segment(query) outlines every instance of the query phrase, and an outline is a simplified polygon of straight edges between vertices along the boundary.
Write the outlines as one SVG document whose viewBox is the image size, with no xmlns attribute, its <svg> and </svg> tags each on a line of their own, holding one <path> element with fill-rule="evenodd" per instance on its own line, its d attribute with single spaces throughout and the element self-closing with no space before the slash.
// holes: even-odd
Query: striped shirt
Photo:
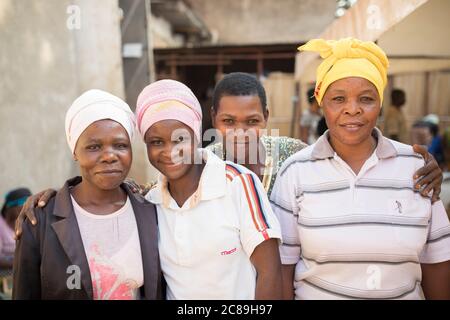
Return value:
<svg viewBox="0 0 450 320">
<path fill-rule="evenodd" d="M 378 141 L 376 149 L 357 174 L 336 154 L 329 143 L 327 132 L 314 144 L 287 159 L 280 171 L 271 196 L 271 203 L 282 229 L 283 243 L 280 249 L 282 264 L 296 264 L 294 284 L 296 299 L 423 299 L 423 293 L 420 285 L 421 277 L 421 263 L 439 263 L 450 259 L 450 227 L 448 218 L 441 200 L 432 205 L 430 199 L 423 197 L 413 187 L 413 173 L 424 165 L 423 158 L 413 152 L 412 147 L 383 137 L 379 129 L 374 129 L 374 135 Z"/>
<path fill-rule="evenodd" d="M 157 206 L 159 230 L 159 248 L 162 270 L 168 286 L 167 299 L 255 299 L 256 272 L 250 260 L 253 251 L 262 242 L 271 238 L 281 238 L 279 223 L 272 211 L 269 201 L 260 181 L 254 173 L 240 165 L 223 161 L 210 151 L 202 150 L 206 162 L 197 190 L 180 208 L 168 190 L 166 178 L 161 177 L 156 187 L 147 194 L 146 198 Z"/>
</svg>

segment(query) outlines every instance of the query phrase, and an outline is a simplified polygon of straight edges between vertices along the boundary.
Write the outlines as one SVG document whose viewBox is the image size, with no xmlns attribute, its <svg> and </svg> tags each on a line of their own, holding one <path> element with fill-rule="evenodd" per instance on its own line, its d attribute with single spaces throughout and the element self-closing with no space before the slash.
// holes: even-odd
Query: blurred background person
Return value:
<svg viewBox="0 0 450 320">
<path fill-rule="evenodd" d="M 12 269 L 15 249 L 14 228 L 16 219 L 25 201 L 31 194 L 30 190 L 26 188 L 18 188 L 7 193 L 4 204 L 1 210 L 0 223 L 0 299 L 8 299 L 11 297 L 12 289 Z"/>
<path fill-rule="evenodd" d="M 300 123 L 301 140 L 306 142 L 310 145 L 316 142 L 318 136 L 317 131 L 318 124 L 321 119 L 321 115 L 319 107 L 316 100 L 314 96 L 314 88 L 310 88 L 307 93 L 307 96 L 309 104 L 309 108 L 304 111 L 301 118 Z"/>
<path fill-rule="evenodd" d="M 432 137 L 430 129 L 428 123 L 422 120 L 417 120 L 413 125 L 411 131 L 411 143 L 413 144 L 417 144 L 427 146 L 431 143 Z"/>
<path fill-rule="evenodd" d="M 402 108 L 406 102 L 406 96 L 404 91 L 400 89 L 393 89 L 391 93 L 391 105 L 387 109 L 385 117 L 384 132 L 385 136 L 389 138 L 403 143 L 407 142 L 407 138 L 406 121 Z"/>
<path fill-rule="evenodd" d="M 323 134 L 324 134 L 327 129 L 328 131 L 328 125 L 327 127 L 326 121 L 324 116 L 322 116 L 318 123 L 317 128 L 317 136 L 319 137 Z"/>
<path fill-rule="evenodd" d="M 0 269 L 11 269 L 13 264 L 12 263 L 15 248 L 14 231 L 14 227 L 16 219 L 25 201 L 31 194 L 30 190 L 26 188 L 19 188 L 11 191 L 6 195 L 4 204 L 1 211 L 0 222 Z"/>
<path fill-rule="evenodd" d="M 430 141 L 428 145 L 428 150 L 435 158 L 441 168 L 445 171 L 446 167 L 444 149 L 444 144 L 443 137 L 439 133 L 439 117 L 434 114 L 430 114 L 423 118 L 423 122 L 427 124 L 429 129 Z"/>
</svg>

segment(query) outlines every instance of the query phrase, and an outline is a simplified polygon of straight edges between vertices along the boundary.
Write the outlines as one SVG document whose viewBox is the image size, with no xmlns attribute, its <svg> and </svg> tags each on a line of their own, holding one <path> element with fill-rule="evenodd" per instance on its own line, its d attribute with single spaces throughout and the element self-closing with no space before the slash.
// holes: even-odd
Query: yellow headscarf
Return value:
<svg viewBox="0 0 450 320">
<path fill-rule="evenodd" d="M 314 39 L 299 47 L 298 50 L 303 51 L 311 51 L 318 52 L 324 60 L 318 67 L 317 72 L 315 96 L 320 106 L 322 99 L 329 85 L 337 80 L 349 77 L 361 77 L 366 79 L 375 85 L 379 94 L 381 102 L 383 101 L 383 92 L 387 82 L 387 70 L 389 63 L 386 55 L 382 49 L 373 42 L 364 42 L 360 40 L 351 38 L 347 38 L 336 41 L 332 40 Z"/>
</svg>

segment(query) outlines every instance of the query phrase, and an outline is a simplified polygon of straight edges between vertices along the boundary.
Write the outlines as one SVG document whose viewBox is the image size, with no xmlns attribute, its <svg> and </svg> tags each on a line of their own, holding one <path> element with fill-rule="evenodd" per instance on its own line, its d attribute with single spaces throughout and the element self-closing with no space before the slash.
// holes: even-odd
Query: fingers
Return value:
<svg viewBox="0 0 450 320">
<path fill-rule="evenodd" d="M 38 205 L 36 206 L 43 208 L 41 207 L 45 207 L 45 206 L 48 202 L 56 193 L 56 191 L 52 189 L 46 189 L 40 197 L 39 196 Z M 28 214 L 27 216 L 29 216 Z M 33 215 L 34 217 L 34 214 Z"/>
<path fill-rule="evenodd" d="M 441 171 L 438 164 L 434 158 L 429 158 L 429 159 L 422 168 L 418 169 L 415 173 L 414 175 L 414 179 L 418 179 L 420 177 L 425 176 L 436 170 Z"/>
<path fill-rule="evenodd" d="M 139 193 L 140 191 L 138 184 L 133 180 L 129 178 L 126 178 L 124 181 L 125 184 L 128 185 L 128 186 L 133 193 Z"/>
<path fill-rule="evenodd" d="M 26 218 L 29 219 L 32 224 L 32 225 L 36 225 L 37 224 L 37 220 L 34 212 L 34 208 L 31 208 L 25 212 Z"/>
<path fill-rule="evenodd" d="M 439 197 L 441 190 L 441 185 L 439 182 L 439 184 L 435 186 L 432 198 L 432 204 L 436 203 L 435 202 L 440 200 L 440 197 Z"/>
<path fill-rule="evenodd" d="M 433 194 L 436 194 L 436 192 L 438 197 L 439 197 L 441 186 L 441 181 L 440 177 L 441 177 L 440 173 L 441 172 L 435 171 L 434 177 L 430 174 L 431 182 L 422 185 L 423 188 L 424 186 L 423 192 L 428 195 L 433 189 Z"/>
<path fill-rule="evenodd" d="M 22 224 L 25 219 L 29 216 L 29 211 L 33 210 L 33 209 L 37 204 L 42 193 L 41 191 L 39 194 L 33 195 L 29 197 L 28 198 L 22 208 L 16 221 L 19 224 L 20 230 L 21 231 Z M 31 218 L 30 220 L 34 226 L 36 223 L 36 219 L 32 220 Z"/>
<path fill-rule="evenodd" d="M 424 159 L 425 159 L 425 162 L 429 162 L 428 161 L 430 155 L 426 147 L 426 146 L 415 144 L 414 143 L 413 148 L 414 152 L 421 154 Z"/>
<path fill-rule="evenodd" d="M 435 182 L 440 183 L 441 181 L 441 174 L 440 170 L 432 170 L 434 171 L 430 171 L 427 175 L 421 177 L 415 184 L 415 188 L 418 189 L 426 187 L 432 182 Z"/>
<path fill-rule="evenodd" d="M 22 234 L 22 226 L 24 219 L 24 215 L 21 213 L 20 213 L 15 222 L 15 229 L 14 238 L 15 240 L 19 240 Z"/>
</svg>

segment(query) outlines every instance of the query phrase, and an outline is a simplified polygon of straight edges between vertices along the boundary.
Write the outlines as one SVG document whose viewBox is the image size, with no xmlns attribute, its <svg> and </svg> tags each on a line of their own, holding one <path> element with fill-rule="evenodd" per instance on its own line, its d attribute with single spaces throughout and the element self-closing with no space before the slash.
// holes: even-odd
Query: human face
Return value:
<svg viewBox="0 0 450 320">
<path fill-rule="evenodd" d="M 224 145 L 227 150 L 233 150 L 235 158 L 239 154 L 248 156 L 251 151 L 257 152 L 259 138 L 263 133 L 262 129 L 266 128 L 268 116 L 268 109 L 264 112 L 258 95 L 249 95 L 247 96 L 225 96 L 221 98 L 217 107 L 217 111 L 211 108 L 213 127 L 221 133 L 224 140 Z"/>
<path fill-rule="evenodd" d="M 350 77 L 334 81 L 328 88 L 323 98 L 322 103 L 323 110 L 327 125 L 330 133 L 331 141 L 340 145 L 357 146 L 368 143 L 372 143 L 371 135 L 376 123 L 380 110 L 380 99 L 377 91 L 374 85 L 369 81 L 363 78 L 357 77 Z"/>
<path fill-rule="evenodd" d="M 4 210 L 5 220 L 7 224 L 8 224 L 11 229 L 14 229 L 16 219 L 17 219 L 22 208 L 22 206 L 16 206 L 8 208 Z"/>
<path fill-rule="evenodd" d="M 196 154 L 196 141 L 192 129 L 183 123 L 177 120 L 163 120 L 153 124 L 147 131 L 144 138 L 147 148 L 147 153 L 150 163 L 170 181 L 178 180 L 186 175 L 193 167 Z"/>
<path fill-rule="evenodd" d="M 132 161 L 132 152 L 130 140 L 127 131 L 118 123 L 112 120 L 101 120 L 93 123 L 84 130 L 77 142 L 74 155 L 79 164 L 80 169 L 83 180 L 102 190 L 112 190 L 120 186 L 126 177 L 130 169 Z"/>
</svg>

